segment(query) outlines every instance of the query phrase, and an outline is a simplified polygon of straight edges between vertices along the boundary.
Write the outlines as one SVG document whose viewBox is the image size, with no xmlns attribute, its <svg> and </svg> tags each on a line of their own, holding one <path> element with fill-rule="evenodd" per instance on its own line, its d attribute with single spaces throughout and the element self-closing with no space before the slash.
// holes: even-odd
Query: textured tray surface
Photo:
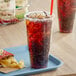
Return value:
<svg viewBox="0 0 76 76">
<path fill-rule="evenodd" d="M 34 74 L 47 71 L 52 70 L 54 70 L 61 66 L 63 64 L 61 60 L 60 60 L 54 56 L 53 55 L 49 55 L 49 60 L 47 68 L 39 69 L 34 69 L 30 68 L 30 61 L 29 56 L 28 47 L 26 46 L 21 46 L 17 47 L 7 48 L 4 50 L 8 50 L 6 51 L 10 52 L 14 54 L 16 59 L 19 60 L 23 59 L 25 63 L 26 67 L 26 68 L 12 72 L 11 72 L 7 74 L 0 73 L 0 76 L 12 76 L 16 75 L 21 76 L 19 75 L 23 76 L 22 75 Z"/>
</svg>

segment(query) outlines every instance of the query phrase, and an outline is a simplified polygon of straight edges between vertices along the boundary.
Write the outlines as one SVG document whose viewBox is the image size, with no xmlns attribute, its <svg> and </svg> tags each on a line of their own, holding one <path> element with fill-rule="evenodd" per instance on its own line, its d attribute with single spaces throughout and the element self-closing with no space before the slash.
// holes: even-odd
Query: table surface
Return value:
<svg viewBox="0 0 76 76">
<path fill-rule="evenodd" d="M 54 12 L 56 16 L 54 22 L 53 34 L 51 35 L 53 35 L 52 38 L 53 39 L 52 42 L 50 51 L 50 55 L 51 53 L 62 60 L 64 63 L 64 65 L 57 69 L 58 70 L 52 71 L 47 72 L 34 75 L 31 76 L 50 76 L 50 75 L 52 76 L 61 75 L 59 76 L 64 75 L 62 76 L 66 75 L 71 76 L 69 75 L 74 75 L 76 76 L 76 58 L 75 60 L 76 56 L 76 29 L 75 31 L 76 25 L 76 20 L 75 18 L 74 28 L 72 33 L 64 34 L 65 33 L 60 33 L 58 27 L 59 29 L 57 14 L 56 6 L 54 6 L 54 11 Z M 13 25 L 4 26 L 0 26 L 0 48 L 5 48 L 17 46 L 23 45 L 27 44 L 27 40 L 26 29 L 24 21 L 21 22 Z M 45 1 L 43 4 L 43 6 L 41 5 L 38 7 L 44 7 L 44 11 L 45 10 L 49 11 L 49 7 L 48 3 L 49 5 L 49 0 L 47 0 L 47 4 Z M 28 9 L 31 10 L 35 9 L 35 6 L 37 6 L 36 4 L 40 1 L 36 0 L 38 1 L 34 0 L 33 0 L 35 4 L 33 4 L 35 5 L 31 4 L 31 8 Z M 57 3 L 55 1 L 54 5 Z"/>
</svg>

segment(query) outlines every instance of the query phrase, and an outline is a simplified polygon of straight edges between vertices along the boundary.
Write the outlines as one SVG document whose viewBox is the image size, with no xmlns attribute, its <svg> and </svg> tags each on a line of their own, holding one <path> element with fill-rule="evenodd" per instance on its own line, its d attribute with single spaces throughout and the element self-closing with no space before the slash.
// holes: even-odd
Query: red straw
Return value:
<svg viewBox="0 0 76 76">
<path fill-rule="evenodd" d="M 51 6 L 50 11 L 50 15 L 52 15 L 53 11 L 53 2 L 55 1 L 51 0 Z"/>
</svg>

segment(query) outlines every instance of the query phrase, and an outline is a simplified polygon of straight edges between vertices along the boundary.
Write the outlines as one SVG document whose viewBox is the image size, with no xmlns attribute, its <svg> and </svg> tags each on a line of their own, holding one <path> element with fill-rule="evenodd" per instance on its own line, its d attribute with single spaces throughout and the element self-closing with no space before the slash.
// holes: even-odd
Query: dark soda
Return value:
<svg viewBox="0 0 76 76">
<path fill-rule="evenodd" d="M 59 20 L 60 32 L 67 33 L 73 32 L 72 31 L 75 17 L 75 12 L 74 8 L 76 8 L 76 0 L 58 0 L 58 14 Z"/>
<path fill-rule="evenodd" d="M 27 29 L 28 43 L 30 55 L 31 63 L 31 67 L 36 69 L 41 68 L 45 68 L 47 66 L 48 60 L 48 55 L 50 47 L 50 38 L 51 32 L 52 20 L 49 18 L 43 19 L 39 18 L 41 19 L 37 19 L 33 18 L 33 20 L 28 18 L 28 20 L 26 17 L 26 25 Z"/>
</svg>

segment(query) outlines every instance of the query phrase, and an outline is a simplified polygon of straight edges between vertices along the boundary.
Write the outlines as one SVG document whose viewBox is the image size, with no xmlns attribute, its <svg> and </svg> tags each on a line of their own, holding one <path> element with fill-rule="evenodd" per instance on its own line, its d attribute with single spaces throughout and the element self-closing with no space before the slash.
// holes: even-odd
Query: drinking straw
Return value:
<svg viewBox="0 0 76 76">
<path fill-rule="evenodd" d="M 51 6 L 50 11 L 50 15 L 52 15 L 53 11 L 53 2 L 55 1 L 51 0 Z"/>
</svg>

